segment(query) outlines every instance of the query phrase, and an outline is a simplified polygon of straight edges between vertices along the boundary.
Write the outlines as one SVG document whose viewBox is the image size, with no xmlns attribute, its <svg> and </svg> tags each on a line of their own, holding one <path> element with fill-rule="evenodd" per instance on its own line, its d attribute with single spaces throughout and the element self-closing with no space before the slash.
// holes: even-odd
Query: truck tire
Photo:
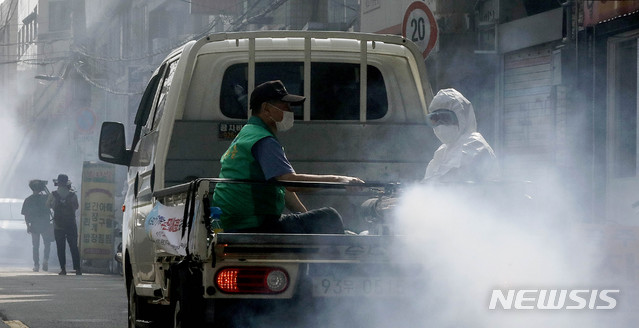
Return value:
<svg viewBox="0 0 639 328">
<path fill-rule="evenodd" d="M 129 283 L 128 304 L 128 328 L 144 327 L 142 320 L 145 316 L 149 314 L 144 311 L 145 305 L 140 299 L 136 293 L 134 283 L 132 278 Z"/>
<path fill-rule="evenodd" d="M 180 268 L 176 266 L 171 283 L 172 284 L 171 303 L 171 307 L 173 315 L 173 328 L 184 328 L 201 327 L 207 322 L 206 315 L 205 303 L 201 293 L 202 288 L 197 286 L 201 281 L 201 272 L 192 272 L 186 268 Z"/>
</svg>

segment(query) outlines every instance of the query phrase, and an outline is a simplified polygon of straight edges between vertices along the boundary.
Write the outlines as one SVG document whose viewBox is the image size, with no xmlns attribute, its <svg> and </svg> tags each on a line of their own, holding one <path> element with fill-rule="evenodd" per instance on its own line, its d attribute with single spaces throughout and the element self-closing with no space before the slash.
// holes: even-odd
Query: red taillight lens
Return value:
<svg viewBox="0 0 639 328">
<path fill-rule="evenodd" d="M 222 292 L 229 293 L 251 293 L 272 294 L 281 293 L 287 289 L 289 282 L 288 274 L 284 270 L 279 268 L 259 267 L 226 267 L 217 272 L 216 277 L 216 285 Z"/>
</svg>

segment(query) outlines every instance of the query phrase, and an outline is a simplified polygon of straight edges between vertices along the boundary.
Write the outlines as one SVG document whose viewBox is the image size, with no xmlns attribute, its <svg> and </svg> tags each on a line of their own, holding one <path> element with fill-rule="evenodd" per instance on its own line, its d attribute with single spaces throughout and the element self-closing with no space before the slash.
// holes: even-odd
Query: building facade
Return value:
<svg viewBox="0 0 639 328">
<path fill-rule="evenodd" d="M 595 190 L 592 201 L 605 207 L 597 210 L 609 221 L 622 224 L 639 225 L 639 221 L 636 191 L 639 187 L 637 135 L 637 114 L 639 110 L 638 74 L 639 2 L 633 1 L 604 2 L 600 1 L 585 1 L 581 9 L 581 27 L 575 39 L 576 79 L 576 94 L 582 94 L 581 102 L 575 101 L 575 105 L 582 109 L 591 129 L 588 141 L 583 146 L 593 151 L 592 160 L 592 172 Z"/>
<path fill-rule="evenodd" d="M 247 0 L 204 0 L 182 1 L 160 0 L 5 0 L 0 2 L 0 63 L 0 90 L 8 101 L 3 103 L 3 111 L 14 115 L 20 127 L 19 138 L 6 165 L 0 188 L 9 188 L 16 176 L 22 177 L 41 170 L 42 163 L 49 163 L 46 168 L 56 175 L 61 166 L 72 178 L 80 176 L 82 161 L 97 161 L 97 144 L 101 121 L 121 121 L 131 128 L 142 92 L 153 70 L 170 51 L 188 42 L 214 32 L 276 29 L 357 30 L 359 19 L 358 0 L 283 0 L 269 1 Z"/>
<path fill-rule="evenodd" d="M 560 183 L 582 212 L 577 215 L 587 222 L 614 222 L 633 225 L 639 224 L 635 212 L 639 199 L 633 191 L 639 187 L 637 176 L 637 42 L 639 23 L 638 3 L 634 1 L 570 1 L 563 4 L 556 1 L 507 1 L 503 0 L 451 1 L 426 0 L 439 26 L 437 45 L 426 60 L 434 90 L 454 86 L 472 101 L 477 112 L 479 130 L 495 148 L 501 161 L 504 177 L 517 180 L 537 180 L 551 177 Z M 362 1 L 361 26 L 364 32 L 401 34 L 401 25 L 406 9 L 414 1 L 406 0 L 398 4 L 380 0 Z"/>
<path fill-rule="evenodd" d="M 562 5 L 556 1 L 500 0 L 460 1 L 426 0 L 426 4 L 433 13 L 438 27 L 437 42 L 425 61 L 434 90 L 451 87 L 458 89 L 472 101 L 477 112 L 478 128 L 499 154 L 505 176 L 515 180 L 532 180 L 551 175 L 567 186 L 580 206 L 585 221 L 611 221 L 636 224 L 633 190 L 638 187 L 637 172 L 637 20 L 637 2 L 570 1 Z M 5 0 L 0 5 L 1 80 L 3 97 L 28 135 L 24 140 L 43 147 L 49 161 L 78 171 L 83 160 L 95 160 L 99 126 L 103 120 L 121 121 L 131 127 L 143 87 L 152 72 L 169 51 L 189 41 L 214 32 L 246 30 L 299 29 L 346 30 L 380 33 L 401 34 L 405 11 L 413 1 L 355 0 L 284 0 L 268 1 L 246 0 L 143 1 L 55 0 Z M 38 162 L 29 159 L 29 152 L 21 152 L 16 161 Z M 33 170 L 30 165 L 12 164 L 13 170 Z"/>
</svg>

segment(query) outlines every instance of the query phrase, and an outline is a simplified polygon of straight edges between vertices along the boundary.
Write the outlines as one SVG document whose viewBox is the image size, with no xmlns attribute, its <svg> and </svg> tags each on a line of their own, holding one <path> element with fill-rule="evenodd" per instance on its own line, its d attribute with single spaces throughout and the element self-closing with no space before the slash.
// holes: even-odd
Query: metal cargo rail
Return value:
<svg viewBox="0 0 639 328">
<path fill-rule="evenodd" d="M 262 261 L 266 260 L 308 262 L 320 261 L 325 262 L 384 262 L 393 261 L 387 250 L 392 248 L 388 246 L 400 240 L 395 236 L 375 236 L 341 235 L 295 234 L 250 234 L 220 233 L 215 235 L 214 250 L 217 260 L 221 261 L 228 260 L 250 261 L 255 260 Z"/>
<path fill-rule="evenodd" d="M 256 31 L 254 32 L 243 32 L 221 33 L 212 34 L 197 41 L 190 52 L 187 59 L 189 63 L 193 63 L 199 54 L 199 50 L 207 43 L 234 40 L 238 48 L 241 40 L 248 40 L 248 52 L 249 56 L 248 67 L 248 94 L 251 94 L 255 86 L 255 72 L 256 54 L 259 50 L 256 45 L 256 40 L 261 39 L 294 38 L 304 39 L 304 81 L 311 81 L 311 64 L 312 40 L 323 39 L 339 39 L 352 40 L 360 42 L 360 122 L 366 122 L 367 94 L 367 76 L 368 54 L 368 44 L 374 50 L 377 42 L 396 45 L 404 47 L 413 54 L 413 58 L 423 58 L 417 46 L 411 41 L 401 36 L 366 33 L 329 32 L 321 31 L 316 32 L 304 31 Z M 304 83 L 304 94 L 309 101 L 305 101 L 303 120 L 310 121 L 310 105 L 311 87 L 310 83 Z M 420 77 L 426 77 L 425 65 L 415 65 Z M 418 86 L 424 93 L 432 94 L 430 88 L 425 89 L 422 80 L 417 80 Z M 427 108 L 424 94 L 420 93 L 420 102 L 423 108 Z"/>
</svg>

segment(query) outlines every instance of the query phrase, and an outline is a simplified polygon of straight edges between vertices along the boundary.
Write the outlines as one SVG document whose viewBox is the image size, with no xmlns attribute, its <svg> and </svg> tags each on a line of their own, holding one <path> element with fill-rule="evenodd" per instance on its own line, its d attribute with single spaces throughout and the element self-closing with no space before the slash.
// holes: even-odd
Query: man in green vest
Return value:
<svg viewBox="0 0 639 328">
<path fill-rule="evenodd" d="M 345 176 L 301 174 L 295 172 L 287 158 L 281 145 L 276 137 L 276 133 L 285 131 L 293 127 L 294 115 L 290 105 L 302 105 L 306 98 L 302 96 L 289 94 L 282 82 L 276 80 L 263 83 L 256 87 L 250 97 L 251 116 L 220 160 L 221 166 L 220 178 L 239 179 L 258 181 L 300 181 L 319 182 L 364 183 L 358 178 Z M 322 208 L 308 211 L 295 193 L 295 188 L 261 184 L 219 183 L 214 190 L 213 203 L 222 210 L 221 225 L 225 232 L 315 233 L 344 233 L 344 226 L 340 215 L 332 208 Z M 286 206 L 292 214 L 282 214 Z"/>
</svg>

